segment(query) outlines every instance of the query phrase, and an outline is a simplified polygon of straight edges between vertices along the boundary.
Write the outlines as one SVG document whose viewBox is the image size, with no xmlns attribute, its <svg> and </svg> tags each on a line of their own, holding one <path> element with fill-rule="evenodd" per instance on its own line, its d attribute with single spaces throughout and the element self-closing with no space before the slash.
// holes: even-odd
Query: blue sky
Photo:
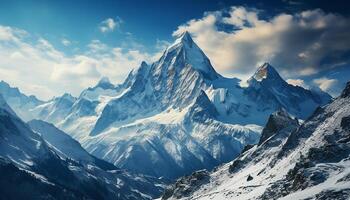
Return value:
<svg viewBox="0 0 350 200">
<path fill-rule="evenodd" d="M 342 1 L 320 1 L 312 0 L 305 2 L 296 0 L 246 1 L 181 0 L 175 1 L 104 1 L 82 0 L 68 1 L 28 0 L 24 1 L 0 0 L 0 53 L 0 59 L 0 77 L 14 86 L 18 86 L 27 93 L 37 95 L 41 98 L 46 99 L 68 92 L 78 95 L 83 88 L 93 85 L 103 76 L 109 76 L 113 82 L 121 82 L 128 72 L 137 66 L 142 59 L 151 62 L 156 60 L 175 35 L 185 30 L 189 31 L 199 45 L 209 57 L 218 71 L 227 76 L 237 76 L 243 79 L 247 78 L 261 62 L 267 61 L 274 65 L 289 82 L 307 87 L 320 87 L 334 95 L 338 94 L 345 82 L 349 73 L 349 49 L 345 40 L 349 38 L 349 11 Z M 22 78 L 28 73 L 33 72 L 33 76 Z M 330 44 L 329 40 L 335 40 L 334 44 Z"/>
<path fill-rule="evenodd" d="M 179 0 L 175 1 L 149 0 L 138 0 L 128 1 L 116 0 L 108 1 L 86 0 L 76 0 L 72 1 L 66 0 L 55 1 L 47 0 L 27 0 L 23 1 L 5 0 L 0 0 L 2 6 L 0 8 L 0 23 L 4 25 L 17 27 L 38 35 L 43 36 L 51 42 L 59 47 L 61 38 L 64 37 L 76 42 L 76 45 L 82 48 L 93 39 L 98 38 L 113 45 L 120 45 L 127 37 L 131 37 L 140 43 L 151 49 L 157 40 L 172 40 L 171 33 L 180 25 L 191 19 L 201 18 L 205 12 L 228 9 L 232 6 L 243 6 L 252 7 L 264 10 L 267 17 L 280 12 L 294 12 L 308 9 L 321 8 L 326 11 L 347 14 L 346 6 L 335 3 L 329 4 L 328 1 L 318 1 L 316 0 L 304 2 L 295 0 L 295 1 L 272 0 L 267 3 L 263 0 L 245 1 L 240 0 L 232 1 L 223 0 L 219 1 L 209 0 Z M 97 27 L 99 23 L 107 18 L 118 19 L 122 20 L 120 27 L 112 34 L 101 34 Z M 68 53 L 70 49 L 63 49 Z"/>
</svg>

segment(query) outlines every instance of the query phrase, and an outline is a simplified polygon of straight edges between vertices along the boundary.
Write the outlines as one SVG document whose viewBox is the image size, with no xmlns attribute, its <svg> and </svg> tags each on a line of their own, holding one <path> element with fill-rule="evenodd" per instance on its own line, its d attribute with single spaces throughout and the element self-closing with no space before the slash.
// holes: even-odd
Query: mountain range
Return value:
<svg viewBox="0 0 350 200">
<path fill-rule="evenodd" d="M 28 123 L 23 122 L 8 105 L 0 95 L 0 183 L 1 199 L 113 199 L 151 199 L 160 195 L 163 189 L 165 184 L 162 180 L 152 177 L 130 173 L 124 170 L 120 169 L 109 163 L 93 156 L 83 149 L 79 143 L 53 125 L 40 120 L 33 120 Z"/>
<path fill-rule="evenodd" d="M 217 73 L 211 64 L 209 59 L 186 31 L 172 44 L 166 49 L 160 59 L 150 65 L 144 62 L 129 74 L 123 83 L 114 86 L 106 76 L 100 80 L 97 85 L 86 89 L 77 97 L 67 94 L 45 102 L 38 100 L 34 97 L 27 97 L 3 82 L 0 92 L 20 116 L 25 120 L 38 119 L 52 123 L 80 142 L 83 148 L 96 157 L 107 161 L 120 168 L 126 169 L 134 173 L 140 173 L 157 177 L 163 177 L 172 180 L 200 169 L 211 169 L 220 164 L 230 161 L 240 155 L 245 146 L 255 144 L 259 142 L 261 132 L 271 113 L 282 108 L 294 117 L 304 121 L 319 106 L 323 106 L 332 100 L 331 96 L 319 90 L 308 90 L 298 86 L 293 86 L 284 81 L 275 69 L 268 63 L 263 64 L 249 80 L 247 88 L 240 86 L 240 80 L 235 78 L 226 78 Z M 5 92 L 14 90 L 18 92 Z"/>
</svg>

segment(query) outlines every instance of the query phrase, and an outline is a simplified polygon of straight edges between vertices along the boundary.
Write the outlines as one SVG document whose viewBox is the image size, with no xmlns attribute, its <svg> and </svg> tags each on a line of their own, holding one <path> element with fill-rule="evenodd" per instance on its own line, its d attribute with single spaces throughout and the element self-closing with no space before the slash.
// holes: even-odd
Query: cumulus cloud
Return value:
<svg viewBox="0 0 350 200">
<path fill-rule="evenodd" d="M 323 91 L 330 92 L 330 90 L 331 92 L 333 85 L 334 87 L 337 82 L 337 80 L 335 79 L 329 79 L 325 77 L 321 77 L 323 78 L 314 79 L 313 82 L 319 86 L 319 88 L 323 90 Z"/>
<path fill-rule="evenodd" d="M 287 79 L 286 82 L 290 84 L 295 86 L 299 86 L 304 88 L 308 88 L 308 87 L 305 82 L 304 80 L 300 79 Z"/>
<path fill-rule="evenodd" d="M 38 38 L 22 30 L 10 27 L 0 26 L 0 75 L 1 79 L 19 88 L 27 94 L 33 94 L 42 99 L 46 100 L 54 96 L 62 95 L 65 91 L 77 96 L 84 89 L 95 84 L 103 76 L 107 76 L 115 83 L 120 83 L 125 78 L 132 68 L 138 67 L 142 61 L 152 62 L 153 55 L 141 52 L 139 50 L 116 47 L 111 47 L 98 40 L 93 40 L 87 47 L 87 51 L 69 56 L 58 50 L 48 41 L 43 38 Z"/>
<path fill-rule="evenodd" d="M 348 63 L 347 55 L 350 53 L 350 19 L 343 16 L 330 13 L 326 13 L 319 9 L 304 11 L 299 13 L 291 14 L 281 13 L 274 16 L 266 17 L 265 12 L 254 9 L 243 7 L 233 7 L 228 11 L 207 12 L 202 18 L 191 20 L 184 24 L 179 26 L 173 35 L 178 35 L 187 30 L 193 35 L 194 39 L 211 60 L 215 68 L 222 73 L 229 73 L 241 76 L 254 71 L 257 66 L 266 61 L 269 62 L 279 70 L 285 77 L 289 78 L 302 75 L 307 76 L 331 68 L 335 63 L 344 62 Z"/>
<path fill-rule="evenodd" d="M 122 22 L 123 21 L 119 18 L 115 19 L 109 18 L 105 20 L 100 23 L 99 28 L 99 29 L 102 33 L 111 32 L 115 30 L 115 28 L 118 28 Z"/>
</svg>

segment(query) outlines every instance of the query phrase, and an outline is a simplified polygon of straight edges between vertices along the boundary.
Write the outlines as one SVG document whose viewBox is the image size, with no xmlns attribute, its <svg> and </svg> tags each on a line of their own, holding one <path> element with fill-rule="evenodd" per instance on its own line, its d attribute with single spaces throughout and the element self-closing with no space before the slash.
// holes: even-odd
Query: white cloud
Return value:
<svg viewBox="0 0 350 200">
<path fill-rule="evenodd" d="M 287 79 L 286 82 L 290 84 L 295 86 L 299 86 L 305 88 L 309 88 L 304 81 L 305 80 L 299 79 Z"/>
<path fill-rule="evenodd" d="M 186 30 L 190 32 L 199 46 L 201 47 L 211 60 L 215 68 L 220 72 L 226 74 L 233 74 L 244 75 L 248 73 L 252 73 L 259 64 L 268 61 L 288 78 L 303 75 L 310 75 L 329 68 L 333 63 L 346 62 L 346 54 L 350 52 L 350 19 L 342 16 L 324 12 L 318 9 L 292 14 L 281 13 L 269 18 L 263 17 L 265 13 L 255 9 L 243 7 L 232 7 L 229 12 L 224 11 L 208 12 L 200 19 L 193 19 L 180 26 L 174 31 L 173 35 L 178 35 Z M 227 27 L 233 27 L 232 30 L 223 30 L 223 25 Z"/>
<path fill-rule="evenodd" d="M 108 49 L 106 44 L 103 43 L 99 40 L 95 39 L 96 40 L 92 40 L 88 45 L 88 49 L 89 47 L 90 51 L 94 53 L 106 50 Z"/>
<path fill-rule="evenodd" d="M 110 32 L 114 31 L 114 29 L 119 27 L 122 22 L 123 21 L 119 18 L 115 19 L 109 18 L 105 20 L 100 23 L 99 30 L 103 33 Z"/>
<path fill-rule="evenodd" d="M 132 68 L 138 67 L 142 61 L 150 62 L 153 58 L 152 54 L 143 53 L 138 50 L 125 48 L 111 47 L 98 40 L 93 40 L 88 46 L 88 51 L 69 56 L 58 50 L 48 41 L 43 38 L 37 38 L 24 31 L 9 27 L 0 26 L 0 78 L 14 86 L 18 87 L 27 94 L 33 94 L 42 99 L 46 100 L 54 96 L 62 95 L 65 91 L 78 96 L 82 90 L 95 84 L 103 76 L 107 76 L 115 83 L 119 83 L 123 81 Z"/>
<path fill-rule="evenodd" d="M 61 43 L 65 46 L 70 46 L 71 45 L 71 41 L 65 38 L 64 37 L 61 41 Z"/>
<path fill-rule="evenodd" d="M 313 82 L 318 85 L 321 90 L 322 88 L 322 90 L 327 92 L 331 91 L 333 86 L 337 83 L 337 80 L 335 79 L 329 79 L 325 77 L 321 77 L 323 78 L 314 79 Z"/>
</svg>

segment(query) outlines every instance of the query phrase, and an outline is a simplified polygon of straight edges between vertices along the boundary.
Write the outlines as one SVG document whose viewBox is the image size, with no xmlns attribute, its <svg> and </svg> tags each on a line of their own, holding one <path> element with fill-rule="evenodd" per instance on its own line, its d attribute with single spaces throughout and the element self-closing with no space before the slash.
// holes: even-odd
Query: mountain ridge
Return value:
<svg viewBox="0 0 350 200">
<path fill-rule="evenodd" d="M 248 149 L 231 162 L 223 165 L 211 172 L 201 171 L 206 181 L 200 181 L 197 171 L 190 176 L 179 179 L 175 184 L 169 187 L 161 199 L 269 199 L 346 199 L 350 198 L 349 163 L 350 148 L 349 143 L 349 130 L 350 99 L 348 95 L 340 95 L 330 103 L 316 110 L 307 120 L 300 124 L 284 111 L 275 113 L 271 115 L 264 129 L 265 135 L 258 144 Z M 342 94 L 348 94 L 350 81 Z"/>
</svg>

